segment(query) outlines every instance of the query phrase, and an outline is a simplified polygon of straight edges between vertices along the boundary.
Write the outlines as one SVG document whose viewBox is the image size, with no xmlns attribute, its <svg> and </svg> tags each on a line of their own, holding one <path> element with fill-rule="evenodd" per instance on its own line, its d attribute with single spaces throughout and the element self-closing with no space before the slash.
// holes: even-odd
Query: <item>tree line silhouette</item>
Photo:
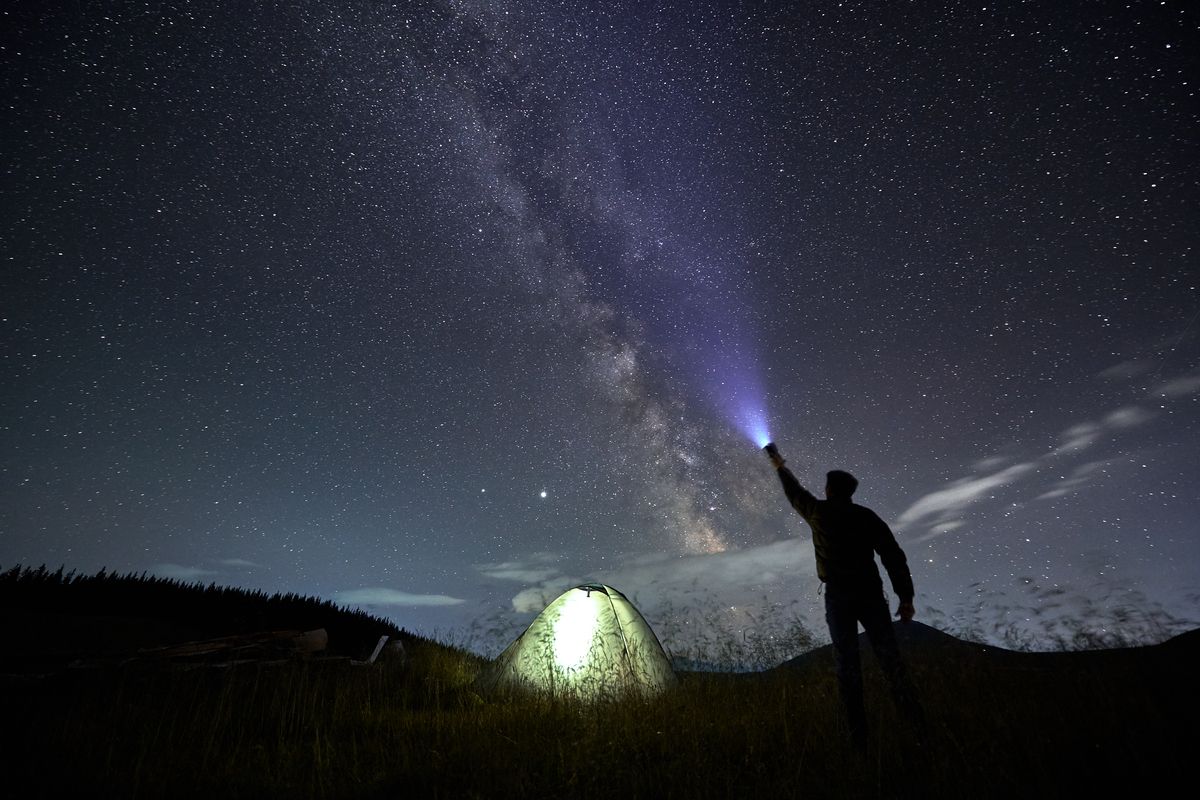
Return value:
<svg viewBox="0 0 1200 800">
<path fill-rule="evenodd" d="M 358 656 L 371 649 L 382 634 L 410 641 L 422 638 L 387 620 L 359 610 L 343 608 L 328 600 L 292 593 L 275 593 L 160 577 L 144 573 L 118 574 L 102 569 L 93 576 L 64 571 L 63 566 L 52 572 L 44 565 L 37 568 L 15 566 L 0 572 L 0 608 L 6 612 L 121 617 L 160 621 L 182 628 L 199 639 L 270 630 L 310 630 L 325 628 L 329 636 L 329 653 Z"/>
</svg>

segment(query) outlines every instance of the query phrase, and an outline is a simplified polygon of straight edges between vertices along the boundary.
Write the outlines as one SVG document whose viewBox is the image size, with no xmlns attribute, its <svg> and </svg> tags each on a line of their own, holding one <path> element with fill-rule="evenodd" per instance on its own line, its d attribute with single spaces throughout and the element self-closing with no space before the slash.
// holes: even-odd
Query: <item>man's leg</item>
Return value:
<svg viewBox="0 0 1200 800">
<path fill-rule="evenodd" d="M 866 737 L 866 718 L 863 695 L 861 664 L 858 640 L 858 621 L 853 594 L 840 594 L 827 586 L 825 595 L 826 617 L 832 643 L 839 689 L 851 736 L 856 746 L 864 748 Z"/>
<path fill-rule="evenodd" d="M 868 590 L 862 595 L 860 612 L 863 625 L 881 668 L 889 683 L 894 701 L 898 709 L 919 734 L 924 725 L 924 714 L 906 666 L 900 653 L 886 599 L 880 588 L 877 593 L 873 590 Z"/>
</svg>

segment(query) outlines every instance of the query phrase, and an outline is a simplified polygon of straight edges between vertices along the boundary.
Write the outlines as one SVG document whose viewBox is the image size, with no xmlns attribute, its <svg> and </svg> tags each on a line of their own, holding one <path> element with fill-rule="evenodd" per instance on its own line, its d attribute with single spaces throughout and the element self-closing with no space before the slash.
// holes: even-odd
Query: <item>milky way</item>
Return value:
<svg viewBox="0 0 1200 800">
<path fill-rule="evenodd" d="M 817 490 L 827 469 L 847 468 L 862 480 L 858 498 L 892 523 L 914 569 L 919 613 L 944 625 L 1051 634 L 1043 615 L 1111 625 L 1129 609 L 1200 619 L 1200 292 L 1197 288 L 1196 16 L 1184 3 L 906 4 L 478 3 L 366 4 L 111 3 L 4 12 L 3 267 L 0 286 L 0 562 L 137 572 L 342 598 L 429 632 L 496 618 L 514 625 L 574 580 L 601 579 L 629 594 L 660 627 L 681 607 L 719 608 L 737 627 L 810 612 L 817 601 L 808 537 L 738 415 L 759 408 L 799 479 Z"/>
</svg>

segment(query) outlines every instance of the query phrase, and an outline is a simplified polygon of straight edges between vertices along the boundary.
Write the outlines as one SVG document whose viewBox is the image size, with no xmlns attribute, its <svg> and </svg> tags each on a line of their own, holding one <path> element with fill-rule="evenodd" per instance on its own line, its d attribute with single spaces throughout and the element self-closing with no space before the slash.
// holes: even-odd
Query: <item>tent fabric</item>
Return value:
<svg viewBox="0 0 1200 800">
<path fill-rule="evenodd" d="M 488 682 L 492 687 L 527 689 L 549 694 L 573 696 L 586 699 L 634 694 L 646 697 L 656 696 L 675 685 L 677 680 L 662 646 L 644 618 L 620 591 L 602 584 L 585 584 L 568 590 L 548 605 L 520 636 L 498 657 Z"/>
</svg>

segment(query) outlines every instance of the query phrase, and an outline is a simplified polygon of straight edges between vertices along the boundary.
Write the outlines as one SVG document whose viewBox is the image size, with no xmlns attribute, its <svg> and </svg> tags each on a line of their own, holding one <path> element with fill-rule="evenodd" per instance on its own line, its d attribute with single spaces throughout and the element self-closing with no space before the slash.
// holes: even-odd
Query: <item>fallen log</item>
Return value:
<svg viewBox="0 0 1200 800">
<path fill-rule="evenodd" d="M 173 645 L 138 649 L 137 656 L 142 659 L 186 659 L 215 655 L 230 656 L 236 653 L 243 658 L 252 652 L 263 657 L 289 654 L 293 656 L 306 657 L 326 649 L 328 645 L 328 634 L 324 628 L 309 631 L 289 630 L 256 632 L 182 643 Z"/>
</svg>

